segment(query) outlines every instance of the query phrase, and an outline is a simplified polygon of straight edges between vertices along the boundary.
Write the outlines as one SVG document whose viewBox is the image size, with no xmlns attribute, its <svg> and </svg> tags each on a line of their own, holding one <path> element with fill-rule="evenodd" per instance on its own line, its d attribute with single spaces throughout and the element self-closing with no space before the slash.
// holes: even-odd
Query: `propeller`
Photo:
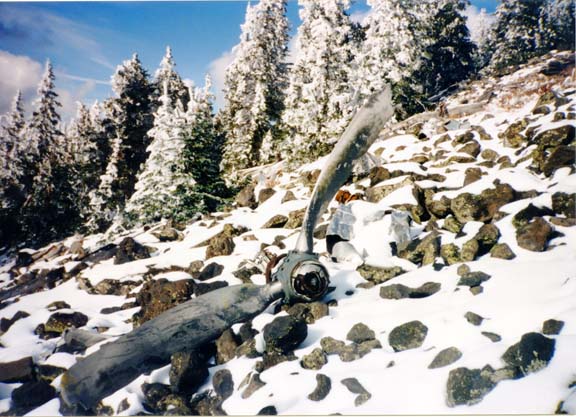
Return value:
<svg viewBox="0 0 576 417">
<path fill-rule="evenodd" d="M 140 375 L 169 363 L 172 354 L 179 351 L 195 349 L 215 339 L 234 324 L 249 320 L 262 312 L 275 301 L 283 298 L 286 303 L 314 301 L 326 295 L 329 283 L 329 274 L 313 250 L 313 231 L 318 221 L 336 192 L 350 176 L 353 161 L 364 153 L 376 138 L 387 120 L 393 115 L 390 88 L 386 87 L 384 91 L 371 98 L 366 106 L 357 112 L 331 154 L 316 184 L 295 249 L 282 258 L 271 275 L 271 282 L 262 286 L 247 284 L 225 287 L 197 297 L 168 310 L 137 328 L 113 341 L 102 345 L 99 350 L 80 360 L 64 373 L 61 383 L 62 412 L 66 414 L 79 414 L 90 411 L 99 401 L 134 380 Z"/>
</svg>

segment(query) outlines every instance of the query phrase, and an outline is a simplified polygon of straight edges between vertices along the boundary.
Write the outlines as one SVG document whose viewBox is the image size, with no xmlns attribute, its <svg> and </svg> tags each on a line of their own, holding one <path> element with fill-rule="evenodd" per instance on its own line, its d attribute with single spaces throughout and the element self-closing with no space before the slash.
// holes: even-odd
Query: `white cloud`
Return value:
<svg viewBox="0 0 576 417">
<path fill-rule="evenodd" d="M 227 67 L 231 64 L 235 56 L 234 48 L 233 50 L 224 52 L 221 56 L 209 63 L 209 73 L 212 79 L 214 92 L 216 97 L 216 108 L 222 108 L 224 105 L 224 94 L 223 90 L 225 82 L 225 76 Z"/>
<path fill-rule="evenodd" d="M 11 106 L 12 101 L 18 90 L 21 90 L 24 101 L 29 103 L 31 99 L 35 96 L 36 90 L 43 73 L 43 65 L 26 56 L 14 55 L 8 52 L 0 50 L 0 113 L 5 113 L 9 111 Z"/>
<path fill-rule="evenodd" d="M 36 91 L 42 77 L 44 70 L 44 65 L 34 60 L 27 56 L 19 55 L 14 55 L 8 52 L 0 50 L 0 114 L 6 113 L 10 110 L 13 99 L 19 89 L 21 90 L 24 104 L 24 108 L 28 117 L 34 109 L 32 104 L 36 97 Z M 94 89 L 97 83 L 103 83 L 105 82 L 64 74 L 64 76 L 72 80 L 82 82 L 78 88 L 70 89 L 58 88 L 58 76 L 63 74 L 57 74 L 56 85 L 56 92 L 59 96 L 58 99 L 62 106 L 59 110 L 62 120 L 67 122 L 76 112 L 77 105 L 76 102 L 81 101 Z"/>
<path fill-rule="evenodd" d="M 469 5 L 462 14 L 467 18 L 467 25 L 470 32 L 472 41 L 473 41 L 477 44 L 486 33 L 486 31 L 495 21 L 495 16 L 486 12 L 485 8 L 479 9 L 473 5 Z"/>
</svg>

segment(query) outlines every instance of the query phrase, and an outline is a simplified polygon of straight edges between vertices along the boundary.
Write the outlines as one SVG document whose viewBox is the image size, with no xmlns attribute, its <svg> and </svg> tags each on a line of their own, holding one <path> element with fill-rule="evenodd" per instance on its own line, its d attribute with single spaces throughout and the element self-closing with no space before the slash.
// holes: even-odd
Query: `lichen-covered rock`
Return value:
<svg viewBox="0 0 576 417">
<path fill-rule="evenodd" d="M 287 353 L 294 350 L 307 336 L 307 325 L 305 321 L 289 315 L 278 317 L 264 327 L 263 332 L 267 352 L 271 353 L 275 352 L 280 353 Z"/>
<path fill-rule="evenodd" d="M 481 325 L 482 321 L 483 323 L 484 318 L 477 314 L 469 311 L 465 315 L 466 320 L 470 323 L 477 326 Z"/>
<path fill-rule="evenodd" d="M 161 400 L 171 394 L 170 386 L 165 384 L 157 383 L 144 383 L 141 387 L 142 391 L 144 395 L 144 406 L 152 412 L 156 412 L 161 411 L 159 404 Z"/>
<path fill-rule="evenodd" d="M 475 158 L 480 154 L 481 148 L 480 144 L 474 140 L 472 140 L 457 150 L 458 152 L 465 153 Z"/>
<path fill-rule="evenodd" d="M 301 227 L 302 225 L 306 210 L 306 208 L 301 208 L 303 209 L 293 211 L 289 213 L 287 222 L 286 223 L 284 227 L 288 229 L 295 229 Z"/>
<path fill-rule="evenodd" d="M 321 339 L 320 344 L 323 351 L 328 355 L 335 354 L 339 354 L 343 350 L 345 346 L 345 342 L 338 340 L 329 336 Z"/>
<path fill-rule="evenodd" d="M 458 221 L 454 216 L 450 215 L 451 216 L 446 217 L 444 221 L 443 228 L 453 233 L 460 233 L 463 227 L 463 224 Z"/>
<path fill-rule="evenodd" d="M 517 369 L 524 376 L 530 373 L 538 371 L 546 367 L 554 355 L 555 349 L 555 340 L 546 337 L 539 333 L 532 332 L 523 335 L 519 342 L 509 347 L 503 355 L 502 360 L 509 366 Z"/>
<path fill-rule="evenodd" d="M 317 320 L 323 317 L 328 316 L 329 312 L 329 308 L 326 303 L 316 301 L 318 302 L 306 303 L 297 303 L 291 306 L 287 310 L 288 314 L 295 317 L 299 319 L 303 319 L 307 324 L 313 324 Z"/>
<path fill-rule="evenodd" d="M 366 341 L 375 339 L 375 332 L 363 323 L 356 323 L 350 330 L 347 335 L 346 339 L 359 344 Z"/>
<path fill-rule="evenodd" d="M 53 333 L 62 334 L 66 329 L 71 328 L 76 328 L 84 326 L 88 322 L 88 318 L 85 314 L 78 312 L 68 313 L 60 312 L 56 312 L 51 315 L 48 320 L 44 325 L 44 329 L 46 332 Z"/>
<path fill-rule="evenodd" d="M 516 237 L 518 245 L 523 248 L 532 251 L 541 252 L 547 249 L 548 242 L 552 235 L 553 229 L 542 217 L 536 217 L 532 222 L 519 228 L 516 233 Z"/>
<path fill-rule="evenodd" d="M 370 187 L 365 191 L 366 200 L 373 203 L 377 203 L 385 197 L 390 194 L 394 191 L 404 187 L 413 185 L 413 180 L 409 177 L 399 182 L 393 184 Z"/>
<path fill-rule="evenodd" d="M 552 195 L 552 207 L 553 211 L 557 214 L 563 215 L 568 218 L 576 218 L 576 193 L 569 194 L 561 192 L 557 192 Z"/>
<path fill-rule="evenodd" d="M 507 260 L 514 259 L 516 256 L 507 243 L 500 243 L 495 245 L 494 245 L 490 251 L 490 256 L 494 258 L 504 259 Z"/>
<path fill-rule="evenodd" d="M 387 268 L 377 267 L 365 264 L 358 267 L 357 272 L 365 279 L 376 284 L 380 284 L 389 280 L 406 272 L 405 270 L 400 267 L 396 266 Z"/>
<path fill-rule="evenodd" d="M 467 168 L 465 172 L 464 181 L 463 185 L 465 186 L 477 181 L 481 179 L 483 173 L 481 169 L 476 167 L 470 167 L 472 168 Z"/>
<path fill-rule="evenodd" d="M 408 287 L 402 284 L 394 284 L 382 287 L 380 290 L 380 297 L 386 299 L 394 299 L 417 298 L 424 298 L 432 295 L 439 291 L 441 287 L 440 283 L 428 282 L 416 288 Z"/>
<path fill-rule="evenodd" d="M 229 369 L 221 369 L 214 373 L 212 380 L 212 384 L 215 392 L 220 399 L 224 400 L 228 398 L 233 394 L 234 388 L 234 383 L 233 379 L 232 374 Z"/>
<path fill-rule="evenodd" d="M 236 350 L 239 345 L 237 338 L 233 331 L 230 329 L 226 329 L 223 333 L 216 341 L 216 360 L 217 364 L 222 364 L 227 362 L 232 359 L 236 356 Z"/>
<path fill-rule="evenodd" d="M 445 244 L 440 246 L 440 255 L 444 261 L 448 265 L 453 265 L 457 263 L 461 262 L 461 258 L 460 251 L 457 245 L 453 243 Z"/>
<path fill-rule="evenodd" d="M 532 143 L 537 144 L 537 148 L 533 151 L 532 156 L 536 169 L 549 177 L 560 167 L 573 165 L 575 161 L 575 153 L 574 146 L 576 127 L 567 124 L 541 132 L 533 138 Z"/>
<path fill-rule="evenodd" d="M 359 395 L 355 399 L 355 406 L 359 406 L 363 404 L 371 398 L 371 394 L 364 388 L 356 378 L 347 378 L 340 381 L 350 392 Z"/>
<path fill-rule="evenodd" d="M 323 374 L 318 373 L 316 376 L 317 385 L 313 392 L 307 396 L 312 401 L 321 401 L 327 397 L 331 389 L 331 379 L 327 376 Z"/>
<path fill-rule="evenodd" d="M 287 190 L 285 194 L 281 201 L 282 205 L 283 204 L 287 202 L 292 201 L 297 199 L 293 192 L 291 190 Z"/>
<path fill-rule="evenodd" d="M 445 196 L 443 196 L 438 200 L 434 200 L 433 196 L 434 196 L 433 192 L 426 190 L 425 193 L 426 198 L 425 201 L 425 206 L 429 213 L 433 215 L 436 219 L 440 219 L 445 218 L 450 215 L 451 211 L 451 200 Z"/>
<path fill-rule="evenodd" d="M 488 221 L 490 216 L 485 202 L 480 196 L 469 193 L 463 193 L 451 200 L 451 209 L 459 223 L 465 223 L 469 221 Z"/>
<path fill-rule="evenodd" d="M 564 326 L 565 322 L 553 319 L 549 319 L 544 322 L 543 325 L 542 329 L 542 333 L 546 335 L 556 335 L 560 334 L 561 331 Z"/>
<path fill-rule="evenodd" d="M 539 217 L 554 215 L 553 211 L 546 207 L 538 207 L 530 203 L 529 205 L 515 214 L 512 219 L 512 224 L 517 228 L 523 227 L 531 222 L 534 218 Z"/>
<path fill-rule="evenodd" d="M 488 253 L 491 249 L 498 241 L 500 234 L 498 227 L 493 224 L 484 224 L 479 230 L 477 234 L 473 238 L 478 242 L 479 246 L 478 251 L 478 255 L 481 256 Z"/>
<path fill-rule="evenodd" d="M 261 227 L 265 229 L 268 228 L 281 228 L 285 226 L 288 221 L 288 217 L 287 217 L 283 215 L 275 215 L 267 221 L 267 222 Z"/>
<path fill-rule="evenodd" d="M 265 188 L 261 190 L 260 191 L 258 197 L 258 203 L 261 205 L 271 197 L 276 194 L 275 190 L 271 188 Z"/>
<path fill-rule="evenodd" d="M 199 352 L 193 351 L 191 352 L 178 352 L 172 355 L 169 376 L 170 384 L 174 392 L 188 394 L 193 394 L 205 381 L 209 375 L 205 355 Z"/>
<path fill-rule="evenodd" d="M 195 278 L 200 281 L 204 281 L 215 277 L 221 275 L 225 267 L 215 262 L 211 262 L 204 267 L 198 274 Z"/>
<path fill-rule="evenodd" d="M 136 302 L 141 307 L 140 311 L 134 314 L 133 319 L 135 326 L 138 326 L 171 308 L 188 300 L 194 292 L 194 282 L 191 280 L 168 281 L 165 277 L 160 279 L 146 282 L 136 297 Z"/>
<path fill-rule="evenodd" d="M 461 255 L 460 257 L 462 262 L 469 262 L 475 260 L 478 254 L 480 246 L 477 240 L 473 238 L 462 245 L 462 248 L 460 253 Z"/>
<path fill-rule="evenodd" d="M 206 250 L 206 259 L 218 256 L 226 256 L 232 254 L 235 248 L 235 244 L 231 236 L 219 234 L 210 240 L 209 244 Z"/>
<path fill-rule="evenodd" d="M 326 364 L 328 360 L 325 352 L 321 348 L 316 348 L 309 354 L 303 356 L 301 362 L 300 361 L 301 366 L 305 369 L 311 369 L 318 370 L 322 368 Z"/>
<path fill-rule="evenodd" d="M 495 161 L 499 158 L 499 154 L 495 151 L 491 149 L 484 149 L 480 154 L 481 158 L 482 158 L 489 161 Z"/>
<path fill-rule="evenodd" d="M 415 239 L 410 242 L 406 248 L 398 253 L 399 257 L 406 259 L 417 265 L 425 265 L 432 264 L 440 252 L 440 238 L 438 232 L 434 231 L 421 239 Z"/>
<path fill-rule="evenodd" d="M 127 296 L 131 293 L 133 289 L 141 285 L 143 283 L 140 281 L 124 280 L 104 279 L 92 288 L 89 292 L 93 294 L 110 295 L 120 295 Z"/>
<path fill-rule="evenodd" d="M 529 123 L 529 119 L 525 118 L 520 120 L 509 125 L 507 129 L 498 136 L 503 140 L 505 146 L 516 148 L 526 141 L 526 137 L 520 133 L 525 130 Z"/>
<path fill-rule="evenodd" d="M 423 343 L 427 335 L 428 329 L 422 322 L 416 320 L 416 321 L 407 322 L 395 328 L 390 332 L 388 340 L 391 347 L 397 352 L 420 347 Z"/>
<path fill-rule="evenodd" d="M 369 175 L 370 183 L 370 187 L 372 187 L 377 184 L 383 181 L 387 180 L 391 178 L 391 175 L 389 170 L 381 166 L 376 166 L 371 169 Z"/>
<path fill-rule="evenodd" d="M 130 237 L 126 237 L 119 243 L 115 255 L 114 264 L 118 265 L 136 260 L 149 258 L 151 252 L 149 248 L 145 246 L 140 244 Z"/>
<path fill-rule="evenodd" d="M 450 370 L 447 383 L 447 393 L 446 402 L 449 407 L 454 407 L 458 405 L 473 405 L 480 402 L 486 394 L 493 390 L 496 384 L 491 377 L 492 372 L 486 369 L 470 369 L 463 367 Z"/>
<path fill-rule="evenodd" d="M 483 272 L 479 271 L 475 271 L 473 272 L 469 272 L 462 275 L 461 278 L 457 284 L 458 285 L 473 287 L 480 285 L 491 278 L 491 276 Z"/>
<path fill-rule="evenodd" d="M 444 349 L 438 353 L 428 367 L 430 369 L 435 369 L 447 366 L 459 360 L 462 356 L 462 352 L 455 347 L 450 347 L 445 349 Z"/>
<path fill-rule="evenodd" d="M 169 242 L 178 240 L 182 240 L 183 235 L 179 233 L 176 229 L 172 227 L 168 223 L 160 229 L 151 233 L 158 238 L 160 242 Z"/>
</svg>

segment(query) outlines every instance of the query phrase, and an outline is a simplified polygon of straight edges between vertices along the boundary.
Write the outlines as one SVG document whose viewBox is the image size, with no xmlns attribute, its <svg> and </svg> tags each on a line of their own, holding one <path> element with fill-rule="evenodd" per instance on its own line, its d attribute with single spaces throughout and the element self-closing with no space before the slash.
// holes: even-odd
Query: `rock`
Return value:
<svg viewBox="0 0 576 417">
<path fill-rule="evenodd" d="M 380 284 L 389 280 L 406 272 L 400 267 L 396 266 L 388 268 L 382 268 L 364 264 L 357 268 L 357 272 L 365 279 L 376 284 Z"/>
<path fill-rule="evenodd" d="M 491 372 L 484 370 L 461 367 L 450 371 L 447 383 L 447 404 L 450 408 L 459 405 L 473 405 L 480 402 L 497 384 L 491 380 Z"/>
<path fill-rule="evenodd" d="M 327 376 L 323 374 L 318 373 L 316 376 L 317 385 L 313 392 L 307 396 L 309 400 L 316 401 L 321 401 L 327 397 L 331 389 L 331 379 Z"/>
<path fill-rule="evenodd" d="M 350 330 L 347 335 L 346 339 L 355 343 L 359 344 L 365 341 L 371 340 L 375 340 L 375 332 L 363 323 L 356 323 Z"/>
<path fill-rule="evenodd" d="M 34 363 L 32 357 L 26 357 L 15 361 L 0 363 L 0 382 L 8 384 L 9 383 L 26 382 L 34 380 Z"/>
<path fill-rule="evenodd" d="M 158 383 L 145 383 L 141 386 L 144 397 L 144 404 L 149 408 L 155 412 L 159 409 L 159 402 L 164 398 L 171 394 L 170 386 L 164 384 Z"/>
<path fill-rule="evenodd" d="M 535 218 L 538 217 L 549 216 L 554 215 L 553 211 L 546 207 L 541 208 L 537 207 L 530 203 L 529 205 L 515 214 L 512 220 L 512 224 L 517 228 L 519 228 L 528 224 Z"/>
<path fill-rule="evenodd" d="M 261 373 L 281 363 L 288 361 L 293 361 L 298 359 L 293 352 L 283 353 L 275 351 L 276 352 L 265 352 L 262 355 L 262 360 L 257 362 L 254 367 L 257 372 Z"/>
<path fill-rule="evenodd" d="M 65 330 L 72 327 L 77 328 L 84 326 L 88 321 L 88 317 L 80 312 L 68 313 L 56 312 L 51 315 L 48 320 L 44 325 L 44 330 L 47 332 L 62 334 Z"/>
<path fill-rule="evenodd" d="M 194 292 L 194 282 L 191 280 L 168 281 L 165 277 L 160 279 L 146 282 L 136 297 L 137 304 L 141 306 L 141 310 L 133 315 L 134 326 L 138 326 L 171 308 L 188 300 Z"/>
<path fill-rule="evenodd" d="M 465 223 L 469 221 L 485 221 L 489 220 L 489 213 L 484 200 L 479 196 L 468 193 L 463 193 L 451 200 L 451 209 L 459 223 Z"/>
<path fill-rule="evenodd" d="M 569 103 L 569 99 L 558 94 L 557 92 L 550 90 L 541 95 L 535 105 L 534 110 L 544 105 L 552 105 L 557 108 L 565 104 Z M 552 66 L 561 64 L 559 61 L 551 61 L 548 65 L 552 64 Z M 545 75 L 551 75 L 556 74 L 559 72 L 549 72 Z"/>
<path fill-rule="evenodd" d="M 271 188 L 265 188 L 260 190 L 258 197 L 258 201 L 259 205 L 263 204 L 266 201 L 275 194 L 277 194 L 275 190 Z"/>
<path fill-rule="evenodd" d="M 278 414 L 276 409 L 275 406 L 267 406 L 263 408 L 256 414 L 259 415 L 276 415 Z"/>
<path fill-rule="evenodd" d="M 249 184 L 243 188 L 236 196 L 235 200 L 238 206 L 243 207 L 248 207 L 253 209 L 257 207 L 256 199 L 254 194 L 255 186 L 254 184 Z"/>
<path fill-rule="evenodd" d="M 371 394 L 362 386 L 356 378 L 347 378 L 342 380 L 341 379 L 341 383 L 351 392 L 358 395 L 355 400 L 355 406 L 359 406 L 363 404 L 371 398 Z"/>
<path fill-rule="evenodd" d="M 224 400 L 228 398 L 233 394 L 234 390 L 234 383 L 233 379 L 232 374 L 229 369 L 219 369 L 214 375 L 212 380 L 212 384 L 216 393 L 220 399 Z"/>
<path fill-rule="evenodd" d="M 117 409 L 116 414 L 119 414 L 126 410 L 130 408 L 130 403 L 129 403 L 127 398 L 124 398 L 119 404 Z"/>
<path fill-rule="evenodd" d="M 470 262 L 475 260 L 478 254 L 480 246 L 476 239 L 471 239 L 463 244 L 460 254 L 460 258 L 462 262 Z"/>
<path fill-rule="evenodd" d="M 495 151 L 491 149 L 484 149 L 480 154 L 481 157 L 486 160 L 491 161 L 495 161 L 499 158 L 499 154 Z"/>
<path fill-rule="evenodd" d="M 297 210 L 290 212 L 288 216 L 288 220 L 285 225 L 284 227 L 288 229 L 295 229 L 301 227 L 303 223 L 304 215 L 305 217 L 306 208 L 302 208 L 304 209 Z"/>
<path fill-rule="evenodd" d="M 457 150 L 457 152 L 465 153 L 475 158 L 480 154 L 481 148 L 480 144 L 474 140 L 472 140 Z"/>
<path fill-rule="evenodd" d="M 216 362 L 218 364 L 222 364 L 228 362 L 236 356 L 236 350 L 239 345 L 237 338 L 233 331 L 230 329 L 228 329 L 222 333 L 222 334 L 216 341 L 216 351 L 217 349 Z"/>
<path fill-rule="evenodd" d="M 469 130 L 464 133 L 457 136 L 455 138 L 452 143 L 453 148 L 454 147 L 458 144 L 465 144 L 474 140 L 475 136 L 474 137 L 474 132 L 471 130 Z"/>
<path fill-rule="evenodd" d="M 248 358 L 256 358 L 261 356 L 261 354 L 256 348 L 256 342 L 253 338 L 244 342 L 236 349 L 235 354 L 238 357 L 245 356 Z"/>
<path fill-rule="evenodd" d="M 287 190 L 285 194 L 281 201 L 282 205 L 283 204 L 287 202 L 292 201 L 297 199 L 293 192 L 291 190 Z"/>
<path fill-rule="evenodd" d="M 119 243 L 115 254 L 114 263 L 116 265 L 125 263 L 130 262 L 141 259 L 145 259 L 150 257 L 150 250 L 145 246 L 140 244 L 130 237 L 126 237 Z"/>
<path fill-rule="evenodd" d="M 420 347 L 423 343 L 427 335 L 428 329 L 424 324 L 419 321 L 411 321 L 398 326 L 391 331 L 389 335 L 388 341 L 391 347 L 397 352 Z"/>
<path fill-rule="evenodd" d="M 366 200 L 369 202 L 376 203 L 378 202 L 391 193 L 396 190 L 404 187 L 413 185 L 413 180 L 409 177 L 399 182 L 388 185 L 377 186 L 368 188 L 365 192 Z"/>
<path fill-rule="evenodd" d="M 516 233 L 516 237 L 518 245 L 523 248 L 531 251 L 540 252 L 544 251 L 547 248 L 548 242 L 552 235 L 553 229 L 542 217 L 536 217 L 532 222 L 519 228 Z"/>
<path fill-rule="evenodd" d="M 235 276 L 235 277 L 239 279 L 244 283 L 253 283 L 251 279 L 252 276 L 257 274 L 261 274 L 264 272 L 257 267 L 255 266 L 252 267 L 244 266 L 239 269 L 231 273 Z"/>
<path fill-rule="evenodd" d="M 460 255 L 460 251 L 457 245 L 452 243 L 448 244 L 441 245 L 440 251 L 440 255 L 446 264 L 451 265 L 461 262 Z"/>
<path fill-rule="evenodd" d="M 304 320 L 294 318 L 293 316 L 288 315 L 278 317 L 264 327 L 263 332 L 264 338 L 266 345 L 266 351 L 270 353 L 276 352 L 281 353 L 287 353 L 294 350 L 307 337 L 307 326 Z"/>
<path fill-rule="evenodd" d="M 497 244 L 493 246 L 493 247 L 490 251 L 490 256 L 494 258 L 504 259 L 507 260 L 513 259 L 517 256 L 514 253 L 506 243 L 500 243 L 502 244 Z"/>
<path fill-rule="evenodd" d="M 204 281 L 215 277 L 221 275 L 225 267 L 215 262 L 211 262 L 203 268 L 201 272 L 200 271 L 196 278 L 200 281 Z"/>
<path fill-rule="evenodd" d="M 177 416 L 192 415 L 192 411 L 188 404 L 189 404 L 187 396 L 180 395 L 172 393 L 161 399 L 158 403 L 158 407 L 161 412 L 165 415 L 173 415 Z"/>
<path fill-rule="evenodd" d="M 200 274 L 200 273 L 204 266 L 204 262 L 201 260 L 194 260 L 196 261 L 192 261 L 186 269 L 185 272 L 186 272 L 191 275 L 194 279 L 197 279 Z"/>
<path fill-rule="evenodd" d="M 524 376 L 530 373 L 538 371 L 546 367 L 554 355 L 555 347 L 555 340 L 546 337 L 539 333 L 532 332 L 523 335 L 519 342 L 509 347 L 503 355 L 502 359 L 507 365 L 516 369 Z"/>
<path fill-rule="evenodd" d="M 50 383 L 59 376 L 63 374 L 67 369 L 50 365 L 38 365 L 36 369 L 38 379 L 43 380 Z"/>
<path fill-rule="evenodd" d="M 313 324 L 317 320 L 321 318 L 329 315 L 329 309 L 327 304 L 320 302 L 316 301 L 311 303 L 297 303 L 289 307 L 287 311 L 289 315 L 293 316 L 298 319 L 304 320 L 308 324 Z"/>
<path fill-rule="evenodd" d="M 281 228 L 285 226 L 288 221 L 288 217 L 287 217 L 283 215 L 275 215 L 266 222 L 266 223 L 261 227 L 265 229 L 268 228 Z"/>
<path fill-rule="evenodd" d="M 470 323 L 477 326 L 481 325 L 481 324 L 484 319 L 484 318 L 477 314 L 472 312 L 467 312 L 465 315 L 466 320 Z"/>
<path fill-rule="evenodd" d="M 500 336 L 497 334 L 490 332 L 488 332 L 484 331 L 480 333 L 489 339 L 493 342 L 497 342 L 501 341 L 501 336 Z"/>
<path fill-rule="evenodd" d="M 567 218 L 551 217 L 549 220 L 553 225 L 563 227 L 571 227 L 576 226 L 576 218 Z"/>
<path fill-rule="evenodd" d="M 483 173 L 481 169 L 474 167 L 470 167 L 472 168 L 467 168 L 465 172 L 465 176 L 463 185 L 465 186 L 481 179 Z"/>
<path fill-rule="evenodd" d="M 203 354 L 195 351 L 190 352 L 178 352 L 172 355 L 169 376 L 170 384 L 174 392 L 189 395 L 193 394 L 205 381 L 209 375 L 206 359 Z"/>
<path fill-rule="evenodd" d="M 552 208 L 555 213 L 563 215 L 568 218 L 576 218 L 576 193 L 569 194 L 561 192 L 557 192 L 552 195 Z"/>
<path fill-rule="evenodd" d="M 478 286 L 492 277 L 486 273 L 479 271 L 475 271 L 477 272 L 473 272 L 465 273 L 456 285 L 460 285 L 472 287 Z"/>
<path fill-rule="evenodd" d="M 553 319 L 548 319 L 550 320 L 546 320 L 543 324 L 542 333 L 546 335 L 556 335 L 560 334 L 561 331 L 564 326 L 565 322 Z"/>
<path fill-rule="evenodd" d="M 466 274 L 471 272 L 471 270 L 469 266 L 465 264 L 463 264 L 458 266 L 457 271 L 458 276 L 462 277 L 463 276 Z"/>
<path fill-rule="evenodd" d="M 320 168 L 315 170 L 302 173 L 300 179 L 303 185 L 309 187 L 311 190 L 315 185 L 317 180 L 321 172 Z"/>
<path fill-rule="evenodd" d="M 441 284 L 432 282 L 428 282 L 417 288 L 411 288 L 401 284 L 394 284 L 382 287 L 380 290 L 380 297 L 386 299 L 393 299 L 418 298 L 424 298 L 432 295 L 439 291 L 441 287 Z"/>
<path fill-rule="evenodd" d="M 432 215 L 438 219 L 445 218 L 450 215 L 451 211 L 450 207 L 451 205 L 451 200 L 443 195 L 439 200 L 434 200 L 432 195 L 428 191 L 428 197 L 425 202 L 426 208 Z"/>
<path fill-rule="evenodd" d="M 451 215 L 445 218 L 443 226 L 444 229 L 457 234 L 461 232 L 463 227 L 463 224 L 458 221 L 455 217 Z"/>
<path fill-rule="evenodd" d="M 209 244 L 206 250 L 206 259 L 218 256 L 227 256 L 233 253 L 235 246 L 233 239 L 233 237 L 226 234 L 221 233 L 210 239 Z"/>
<path fill-rule="evenodd" d="M 503 132 L 498 135 L 504 141 L 504 145 L 515 148 L 519 147 L 522 143 L 526 141 L 526 137 L 520 133 L 525 130 L 529 123 L 529 119 L 525 118 L 514 123 L 510 124 L 508 128 Z"/>
<path fill-rule="evenodd" d="M 444 349 L 438 353 L 428 367 L 430 369 L 435 369 L 443 367 L 450 365 L 458 360 L 462 357 L 461 351 L 455 347 L 451 347 Z"/>
<path fill-rule="evenodd" d="M 311 353 L 302 357 L 301 364 L 302 368 L 307 369 L 311 369 L 318 370 L 322 368 L 327 362 L 327 357 L 323 350 L 319 348 L 315 348 Z"/>
<path fill-rule="evenodd" d="M 158 238 L 160 242 L 170 242 L 180 240 L 184 237 L 174 228 L 167 224 L 157 231 L 151 233 Z"/>
<path fill-rule="evenodd" d="M 338 340 L 329 336 L 321 339 L 320 344 L 323 351 L 328 355 L 335 354 L 339 354 L 343 350 L 345 346 L 345 342 Z"/>
<path fill-rule="evenodd" d="M 478 255 L 481 256 L 488 253 L 497 242 L 500 236 L 500 232 L 498 228 L 493 224 L 484 224 L 479 230 L 477 234 L 473 238 L 478 242 L 479 246 L 478 251 Z"/>
<path fill-rule="evenodd" d="M 320 240 L 325 239 L 328 226 L 328 224 L 323 224 L 318 226 L 317 226 L 313 234 L 314 238 L 318 239 Z"/>
<path fill-rule="evenodd" d="M 254 338 L 259 332 L 256 330 L 252 328 L 252 324 L 250 321 L 243 323 L 238 332 L 238 336 L 241 342 L 243 343 L 249 340 Z"/>
<path fill-rule="evenodd" d="M 479 286 L 470 287 L 469 289 L 472 294 L 474 295 L 478 295 L 482 293 L 483 292 L 483 288 L 480 284 Z"/>
<path fill-rule="evenodd" d="M 575 163 L 575 154 L 574 143 L 576 128 L 571 125 L 564 125 L 553 129 L 550 129 L 540 133 L 534 138 L 532 143 L 537 144 L 537 148 L 533 151 L 532 156 L 535 168 L 540 172 L 549 177 L 560 167 L 571 166 Z"/>
<path fill-rule="evenodd" d="M 17 321 L 23 318 L 29 317 L 30 316 L 27 312 L 23 311 L 17 311 L 11 319 L 1 318 L 0 321 L 0 334 L 4 333 L 9 330 L 10 327 Z M 49 311 L 53 311 L 55 310 L 50 310 L 47 305 L 47 307 Z"/>
<path fill-rule="evenodd" d="M 259 375 L 261 374 L 255 373 L 254 373 L 251 378 L 249 383 L 245 390 L 242 392 L 241 397 L 242 399 L 246 399 L 248 398 L 255 392 L 262 387 L 267 384 L 261 380 Z"/>
<path fill-rule="evenodd" d="M 133 289 L 141 285 L 142 281 L 122 281 L 111 279 L 104 279 L 92 288 L 89 292 L 93 294 L 108 295 L 120 295 L 127 296 L 131 293 Z"/>
<path fill-rule="evenodd" d="M 196 296 L 200 296 L 207 293 L 215 290 L 221 288 L 225 287 L 229 285 L 227 281 L 213 281 L 215 282 L 207 283 L 193 283 L 194 293 Z"/>
<path fill-rule="evenodd" d="M 425 265 L 432 264 L 440 252 L 440 238 L 438 232 L 434 231 L 427 235 L 422 239 L 415 239 L 410 241 L 406 249 L 399 251 L 398 256 L 408 260 L 417 265 Z"/>
<path fill-rule="evenodd" d="M 383 181 L 387 180 L 391 178 L 391 175 L 389 170 L 381 166 L 375 166 L 377 167 L 373 167 L 370 171 L 369 177 L 370 181 L 370 187 L 372 187 L 377 184 Z"/>
<path fill-rule="evenodd" d="M 13 407 L 22 408 L 20 409 L 29 410 L 38 407 L 56 397 L 56 391 L 52 385 L 45 381 L 33 381 L 27 382 L 12 391 L 11 398 Z M 20 414 L 24 415 L 27 411 Z"/>
</svg>

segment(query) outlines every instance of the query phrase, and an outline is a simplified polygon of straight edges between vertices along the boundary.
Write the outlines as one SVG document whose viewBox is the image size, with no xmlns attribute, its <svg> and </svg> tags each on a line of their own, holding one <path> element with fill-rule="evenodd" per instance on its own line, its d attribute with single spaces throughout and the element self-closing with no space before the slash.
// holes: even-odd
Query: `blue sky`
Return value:
<svg viewBox="0 0 576 417">
<path fill-rule="evenodd" d="M 216 90 L 220 90 L 224 69 L 231 59 L 230 50 L 237 44 L 246 8 L 246 1 L 190 1 L 186 2 L 0 2 L 0 113 L 6 112 L 17 88 L 23 89 L 28 111 L 42 73 L 45 60 L 49 58 L 55 67 L 57 88 L 64 108 L 62 112 L 65 119 L 74 113 L 75 100 L 91 104 L 95 99 L 102 100 L 112 95 L 109 81 L 117 65 L 137 52 L 146 69 L 152 76 L 164 54 L 166 45 L 171 45 L 178 70 L 183 78 L 202 84 L 206 72 L 213 76 Z M 294 35 L 299 24 L 297 0 L 288 0 L 288 14 Z M 358 20 L 369 9 L 364 0 L 354 1 L 349 13 Z M 476 12 L 481 7 L 493 13 L 497 0 L 472 0 Z"/>
</svg>

